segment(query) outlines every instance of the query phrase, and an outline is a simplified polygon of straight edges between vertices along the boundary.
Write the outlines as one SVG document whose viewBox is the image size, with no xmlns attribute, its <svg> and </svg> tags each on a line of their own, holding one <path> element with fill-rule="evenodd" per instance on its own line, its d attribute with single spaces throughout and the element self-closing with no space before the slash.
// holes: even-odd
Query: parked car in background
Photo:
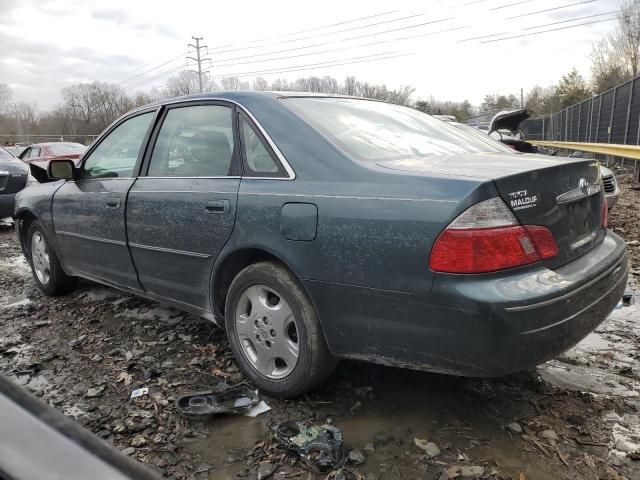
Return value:
<svg viewBox="0 0 640 480">
<path fill-rule="evenodd" d="M 340 357 L 460 375 L 497 376 L 529 368 L 556 356 L 577 343 L 605 319 L 625 291 L 628 269 L 624 240 L 605 228 L 607 216 L 600 174 L 593 161 L 518 154 L 413 109 L 371 100 L 295 93 L 231 92 L 184 97 L 141 107 L 121 117 L 98 138 L 79 162 L 58 159 L 48 164 L 49 182 L 29 187 L 18 195 L 16 213 L 20 245 L 32 268 L 35 283 L 47 296 L 71 292 L 80 276 L 193 312 L 224 326 L 239 366 L 258 388 L 272 395 L 295 397 L 324 382 Z"/>
<path fill-rule="evenodd" d="M 0 219 L 13 216 L 15 204 L 15 194 L 26 186 L 28 167 L 22 162 L 8 152 L 2 147 L 0 147 Z"/>
<path fill-rule="evenodd" d="M 16 157 L 19 157 L 22 152 L 27 148 L 27 145 L 21 145 L 17 144 L 19 145 L 4 146 L 4 149 Z"/>
<path fill-rule="evenodd" d="M 515 150 L 522 153 L 531 153 L 553 155 L 558 152 L 540 148 L 527 141 L 521 127 L 522 122 L 529 118 L 534 113 L 530 110 L 526 109 L 515 109 L 517 110 L 504 111 L 500 112 L 493 117 L 489 127 L 489 135 L 495 139 Z M 621 192 L 614 174 L 611 170 L 601 165 L 600 170 L 608 205 L 610 211 L 617 203 Z M 575 152 L 570 155 L 571 158 L 582 158 L 582 152 Z"/>
<path fill-rule="evenodd" d="M 51 160 L 58 159 L 64 159 L 77 160 L 86 151 L 87 147 L 79 143 L 67 142 L 49 142 L 45 143 L 32 144 L 21 153 L 19 158 L 27 163 L 38 162 L 45 168 L 47 163 Z"/>
</svg>

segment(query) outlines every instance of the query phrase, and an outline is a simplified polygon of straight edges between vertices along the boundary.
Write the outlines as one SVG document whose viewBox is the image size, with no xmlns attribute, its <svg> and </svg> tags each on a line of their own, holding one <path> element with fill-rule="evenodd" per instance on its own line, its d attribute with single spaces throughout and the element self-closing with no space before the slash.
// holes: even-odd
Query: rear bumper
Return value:
<svg viewBox="0 0 640 480">
<path fill-rule="evenodd" d="M 628 270 L 624 241 L 610 231 L 601 244 L 575 261 L 554 270 L 540 266 L 488 275 L 437 275 L 431 292 L 427 297 L 309 281 L 306 285 L 317 308 L 330 349 L 338 356 L 445 373 L 473 376 L 499 376 L 534 367 L 560 354 L 575 345 L 604 320 L 622 296 L 626 285 Z"/>
<path fill-rule="evenodd" d="M 12 217 L 14 215 L 15 203 L 15 192 L 10 194 L 0 194 L 0 218 Z"/>
</svg>

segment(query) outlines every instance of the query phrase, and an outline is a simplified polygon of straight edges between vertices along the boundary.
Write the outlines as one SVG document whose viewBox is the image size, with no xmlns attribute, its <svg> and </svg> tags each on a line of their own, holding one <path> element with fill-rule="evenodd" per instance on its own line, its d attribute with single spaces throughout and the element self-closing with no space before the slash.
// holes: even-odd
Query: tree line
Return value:
<svg viewBox="0 0 640 480">
<path fill-rule="evenodd" d="M 48 110 L 39 113 L 36 105 L 24 102 L 11 104 L 11 90 L 6 84 L 0 83 L 0 131 L 5 135 L 15 135 L 13 141 L 23 141 L 22 137 L 29 135 L 35 137 L 48 134 L 64 135 L 66 139 L 87 143 L 91 141 L 91 136 L 101 132 L 115 119 L 134 108 L 164 99 L 193 94 L 199 92 L 198 75 L 190 71 L 183 71 L 168 79 L 162 88 L 155 87 L 146 92 L 140 91 L 130 94 L 117 83 L 98 82 L 74 84 L 61 90 L 62 101 Z M 332 76 L 310 76 L 291 81 L 280 77 L 271 82 L 259 76 L 250 82 L 234 77 L 223 78 L 218 81 L 206 79 L 203 86 L 204 91 L 234 90 L 283 91 L 300 91 L 339 94 L 377 99 L 402 105 L 412 106 L 411 96 L 415 92 L 413 87 L 388 88 L 385 84 L 376 84 L 358 80 L 353 76 L 347 76 L 342 83 Z M 3 137 L 6 141 L 12 137 Z"/>
</svg>

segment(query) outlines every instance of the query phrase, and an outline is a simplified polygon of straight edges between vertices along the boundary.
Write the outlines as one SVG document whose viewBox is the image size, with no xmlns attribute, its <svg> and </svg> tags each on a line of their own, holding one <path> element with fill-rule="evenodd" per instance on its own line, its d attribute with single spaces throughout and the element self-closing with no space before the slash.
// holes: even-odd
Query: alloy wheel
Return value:
<svg viewBox="0 0 640 480">
<path fill-rule="evenodd" d="M 249 287 L 241 294 L 235 316 L 235 331 L 240 345 L 246 357 L 254 368 L 262 375 L 271 379 L 280 379 L 289 375 L 294 369 L 297 364 L 299 355 L 299 341 L 296 320 L 290 307 L 282 295 L 272 288 L 264 285 L 254 285 Z"/>
<path fill-rule="evenodd" d="M 50 268 L 50 259 L 46 242 L 41 232 L 35 231 L 31 240 L 31 258 L 34 270 L 37 277 L 41 284 L 46 285 L 49 283 L 51 271 Z"/>
</svg>

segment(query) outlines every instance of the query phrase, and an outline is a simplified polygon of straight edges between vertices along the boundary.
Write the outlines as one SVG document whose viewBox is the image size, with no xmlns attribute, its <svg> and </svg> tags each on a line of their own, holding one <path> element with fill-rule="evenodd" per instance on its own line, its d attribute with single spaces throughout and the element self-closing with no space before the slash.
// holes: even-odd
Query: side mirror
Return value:
<svg viewBox="0 0 640 480">
<path fill-rule="evenodd" d="M 70 180 L 74 178 L 75 168 L 75 163 L 71 160 L 53 160 L 49 162 L 48 169 L 47 173 L 50 178 L 56 180 L 61 179 Z"/>
</svg>

